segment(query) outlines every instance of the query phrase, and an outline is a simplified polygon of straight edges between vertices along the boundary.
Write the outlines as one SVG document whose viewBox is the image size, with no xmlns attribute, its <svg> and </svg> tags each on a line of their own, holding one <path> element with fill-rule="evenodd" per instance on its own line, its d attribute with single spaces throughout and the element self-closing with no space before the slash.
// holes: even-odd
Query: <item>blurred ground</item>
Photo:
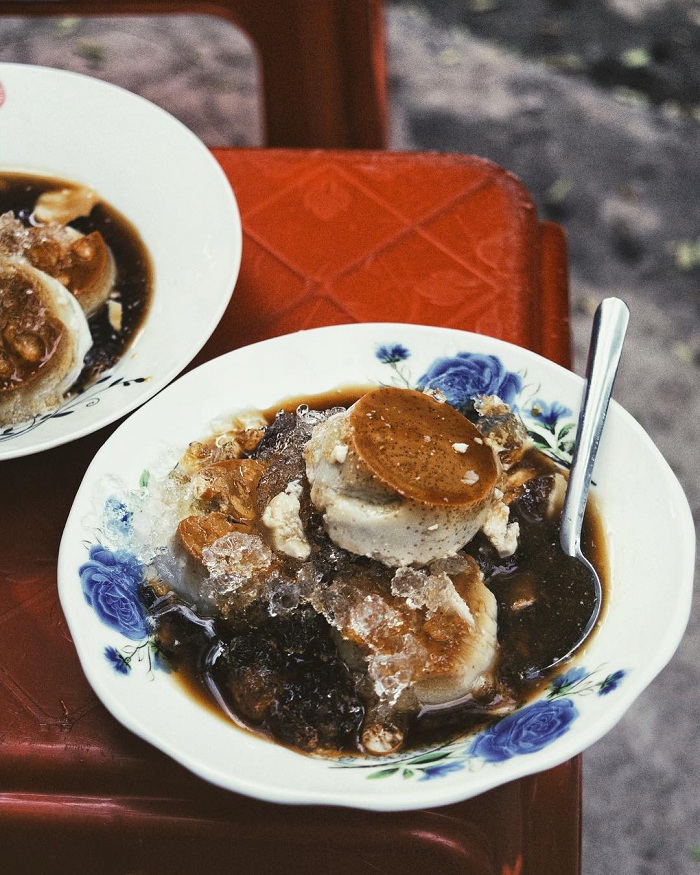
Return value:
<svg viewBox="0 0 700 875">
<path fill-rule="evenodd" d="M 541 215 L 559 221 L 568 232 L 577 371 L 583 370 L 592 310 L 599 299 L 611 293 L 627 299 L 632 315 L 629 337 L 615 395 L 651 435 L 684 485 L 697 525 L 700 520 L 700 484 L 697 473 L 700 407 L 700 0 L 395 0 L 386 6 L 392 120 L 391 147 L 474 153 L 490 158 L 518 175 L 532 193 Z M 696 750 L 700 720 L 700 626 L 696 609 L 677 655 L 620 724 L 584 756 L 584 875 L 700 875 L 700 756 Z M 0 19 L 0 59 L 58 66 L 101 77 L 144 95 L 179 117 L 210 145 L 255 145 L 261 143 L 254 60 L 246 40 L 227 24 L 205 17 L 157 19 Z"/>
</svg>

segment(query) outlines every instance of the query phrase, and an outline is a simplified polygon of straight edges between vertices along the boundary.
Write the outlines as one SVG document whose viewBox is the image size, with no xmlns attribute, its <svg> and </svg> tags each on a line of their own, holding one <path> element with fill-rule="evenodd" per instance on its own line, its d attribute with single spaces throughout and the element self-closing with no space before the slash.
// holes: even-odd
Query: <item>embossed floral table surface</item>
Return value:
<svg viewBox="0 0 700 875">
<path fill-rule="evenodd" d="M 68 872 L 212 872 L 236 861 L 235 871 L 305 873 L 437 871 L 444 873 L 577 873 L 580 869 L 580 757 L 546 773 L 517 781 L 461 804 L 428 811 L 382 814 L 331 808 L 279 807 L 213 788 L 127 731 L 100 705 L 84 677 L 61 612 L 56 589 L 56 561 L 61 531 L 84 471 L 111 428 L 46 453 L 0 463 L 0 845 L 4 861 L 22 862 L 24 872 L 53 871 L 62 854 L 69 855 Z M 309 151 L 214 150 L 234 189 L 242 216 L 244 237 L 242 269 L 229 309 L 193 365 L 240 346 L 281 334 L 322 325 L 382 321 L 438 325 L 475 331 L 526 346 L 566 366 L 570 357 L 565 243 L 559 227 L 538 220 L 528 194 L 514 177 L 482 160 L 457 155 Z"/>
</svg>

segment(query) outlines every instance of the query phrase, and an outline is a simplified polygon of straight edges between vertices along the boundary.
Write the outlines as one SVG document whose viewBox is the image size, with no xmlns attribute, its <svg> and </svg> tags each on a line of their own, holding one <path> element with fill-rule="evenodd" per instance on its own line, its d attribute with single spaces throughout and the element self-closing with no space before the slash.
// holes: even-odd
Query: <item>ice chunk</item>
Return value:
<svg viewBox="0 0 700 875">
<path fill-rule="evenodd" d="M 200 591 L 202 596 L 214 602 L 219 608 L 225 618 L 233 608 L 239 608 L 260 597 L 270 575 L 272 564 L 272 552 L 258 535 L 239 532 L 230 532 L 202 550 L 202 558 L 210 576 L 201 583 Z"/>
<path fill-rule="evenodd" d="M 224 513 L 232 515 L 238 521 L 252 520 L 256 514 L 256 494 L 257 486 L 264 469 L 263 463 L 253 459 L 228 459 L 205 465 L 192 476 L 192 488 L 196 497 Z"/>
<path fill-rule="evenodd" d="M 292 581 L 282 580 L 277 581 L 271 581 L 266 597 L 268 601 L 268 611 L 271 616 L 280 616 L 294 611 L 300 605 L 300 590 L 298 585 Z"/>
<path fill-rule="evenodd" d="M 239 532 L 231 532 L 216 541 L 210 546 L 204 548 L 202 552 L 202 559 L 212 578 L 262 576 L 267 572 L 272 563 L 272 553 L 259 535 Z"/>
<path fill-rule="evenodd" d="M 392 593 L 406 600 L 408 605 L 415 610 L 426 608 L 428 618 L 440 610 L 454 613 L 465 621 L 470 627 L 474 627 L 474 619 L 467 605 L 457 592 L 450 576 L 443 569 L 432 572 L 410 568 L 402 568 L 397 570 L 392 581 Z"/>
<path fill-rule="evenodd" d="M 373 653 L 368 660 L 368 673 L 374 684 L 374 691 L 379 699 L 390 705 L 395 705 L 400 697 L 412 684 L 414 680 L 416 663 L 425 661 L 427 657 L 427 650 L 411 635 L 406 635 L 402 637 L 403 646 L 400 651 L 389 653 Z"/>
</svg>

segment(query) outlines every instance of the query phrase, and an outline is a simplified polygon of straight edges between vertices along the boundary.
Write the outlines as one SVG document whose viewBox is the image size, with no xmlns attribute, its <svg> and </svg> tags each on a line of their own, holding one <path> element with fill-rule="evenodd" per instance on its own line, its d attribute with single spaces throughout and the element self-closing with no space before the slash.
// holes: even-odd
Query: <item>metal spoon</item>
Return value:
<svg viewBox="0 0 700 875">
<path fill-rule="evenodd" d="M 625 303 L 619 299 L 613 297 L 602 300 L 594 316 L 582 405 L 578 420 L 577 437 L 561 518 L 560 545 L 565 554 L 583 564 L 589 573 L 594 592 L 594 609 L 578 640 L 565 654 L 555 659 L 544 671 L 568 659 L 588 637 L 598 621 L 602 603 L 602 587 L 598 573 L 581 551 L 581 533 L 594 464 L 618 368 L 629 318 L 629 311 Z"/>
</svg>

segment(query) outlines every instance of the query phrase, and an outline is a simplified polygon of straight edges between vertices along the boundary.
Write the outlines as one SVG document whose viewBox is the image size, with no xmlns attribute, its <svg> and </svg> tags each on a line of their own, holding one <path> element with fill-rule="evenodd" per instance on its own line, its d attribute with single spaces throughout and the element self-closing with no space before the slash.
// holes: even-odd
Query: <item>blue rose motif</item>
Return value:
<svg viewBox="0 0 700 875">
<path fill-rule="evenodd" d="M 514 713 L 491 725 L 475 738 L 467 753 L 493 763 L 503 762 L 514 756 L 536 752 L 542 749 L 568 731 L 573 720 L 577 717 L 579 712 L 572 700 L 567 698 L 561 698 L 551 701 L 539 701 Z"/>
<path fill-rule="evenodd" d="M 125 551 L 112 552 L 96 543 L 90 547 L 89 560 L 80 567 L 79 573 L 85 598 L 90 606 L 95 610 L 101 621 L 120 632 L 131 640 L 143 639 L 148 633 L 145 611 L 138 598 L 138 592 L 142 577 L 142 567 L 133 555 Z"/>
<path fill-rule="evenodd" d="M 518 374 L 506 370 L 498 356 L 473 353 L 461 352 L 451 357 L 443 357 L 435 360 L 418 382 L 418 390 L 436 389 L 442 392 L 450 405 L 464 411 L 470 399 L 477 395 L 497 395 L 505 402 L 513 406 L 516 398 L 521 389 L 522 381 Z"/>
</svg>

